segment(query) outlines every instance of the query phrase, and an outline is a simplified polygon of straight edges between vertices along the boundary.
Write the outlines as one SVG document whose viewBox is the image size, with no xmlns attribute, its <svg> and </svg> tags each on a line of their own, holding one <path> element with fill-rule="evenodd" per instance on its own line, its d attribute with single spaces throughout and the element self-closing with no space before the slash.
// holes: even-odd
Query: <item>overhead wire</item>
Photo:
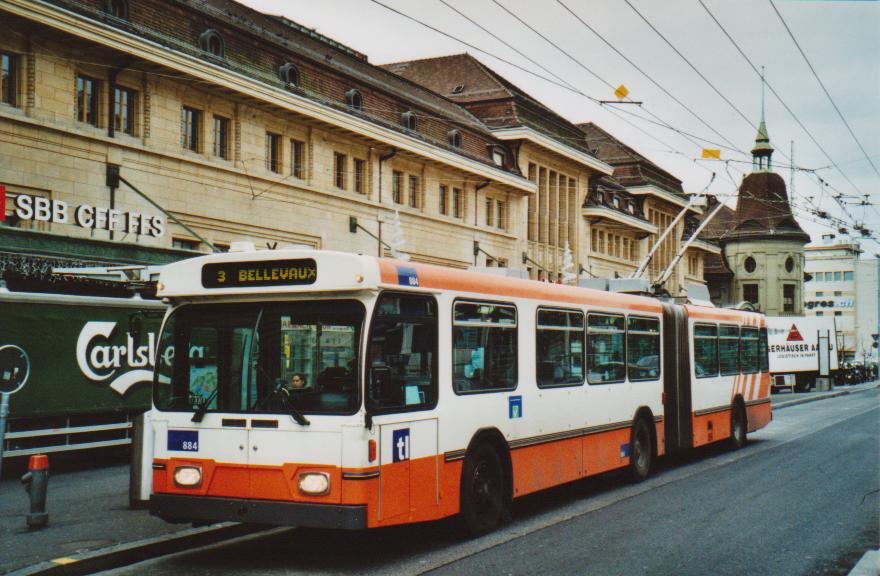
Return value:
<svg viewBox="0 0 880 576">
<path fill-rule="evenodd" d="M 768 0 L 770 4 L 780 20 L 814 76 L 852 137 L 878 176 L 880 176 L 880 172 L 869 156 L 866 151 L 837 105 L 802 48 L 785 20 L 772 0 Z"/>
</svg>

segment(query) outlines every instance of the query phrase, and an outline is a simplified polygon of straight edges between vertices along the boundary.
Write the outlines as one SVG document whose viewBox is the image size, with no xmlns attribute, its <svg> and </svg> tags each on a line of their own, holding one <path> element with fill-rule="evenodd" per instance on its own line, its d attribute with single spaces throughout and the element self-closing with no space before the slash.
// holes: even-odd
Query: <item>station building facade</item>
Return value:
<svg viewBox="0 0 880 576">
<path fill-rule="evenodd" d="M 649 218 L 637 192 L 624 188 L 600 206 L 603 225 L 596 226 L 596 206 L 587 207 L 587 197 L 617 169 L 597 156 L 583 132 L 471 58 L 462 93 L 453 94 L 458 85 L 436 89 L 394 67 L 372 66 L 365 55 L 284 18 L 263 14 L 231 1 L 11 0 L 0 6 L 0 53 L 3 69 L 0 105 L 0 184 L 4 190 L 0 224 L 0 273 L 13 290 L 74 290 L 77 280 L 50 275 L 51 267 L 116 264 L 161 264 L 198 253 L 227 249 L 233 241 L 248 240 L 265 249 L 291 244 L 354 252 L 388 254 L 398 228 L 406 242 L 399 248 L 414 260 L 455 267 L 504 266 L 527 269 L 533 278 L 559 281 L 567 244 L 578 268 L 595 275 L 625 275 L 645 252 L 645 238 L 660 231 L 666 220 Z M 495 84 L 498 97 L 490 104 L 468 99 L 468 85 Z M 685 275 L 699 280 L 699 264 Z"/>
</svg>

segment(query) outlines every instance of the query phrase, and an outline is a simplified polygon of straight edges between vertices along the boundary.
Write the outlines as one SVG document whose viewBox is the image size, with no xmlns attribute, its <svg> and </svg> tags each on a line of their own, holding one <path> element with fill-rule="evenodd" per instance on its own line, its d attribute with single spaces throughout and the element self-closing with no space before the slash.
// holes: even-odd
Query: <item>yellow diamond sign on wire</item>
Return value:
<svg viewBox="0 0 880 576">
<path fill-rule="evenodd" d="M 617 98 L 621 100 L 623 100 L 629 94 L 629 90 L 624 86 L 626 85 L 621 84 L 615 91 L 614 93 Z"/>
</svg>

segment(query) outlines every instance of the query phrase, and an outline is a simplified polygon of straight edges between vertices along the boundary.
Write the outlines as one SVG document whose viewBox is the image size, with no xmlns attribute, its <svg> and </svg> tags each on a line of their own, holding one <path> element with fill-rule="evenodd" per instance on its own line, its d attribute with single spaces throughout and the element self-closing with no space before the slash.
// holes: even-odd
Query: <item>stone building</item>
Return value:
<svg viewBox="0 0 880 576">
<path fill-rule="evenodd" d="M 503 262 L 519 262 L 526 244 L 526 199 L 535 195 L 538 187 L 516 168 L 512 143 L 500 139 L 468 111 L 441 96 L 370 63 L 364 55 L 283 18 L 265 15 L 228 0 L 195 1 L 18 0 L 0 5 L 0 51 L 4 70 L 0 108 L 0 185 L 6 189 L 0 246 L 3 275 L 13 289 L 33 288 L 18 271 L 28 269 L 28 278 L 51 284 L 48 266 L 115 263 L 162 263 L 200 251 L 225 250 L 233 240 L 251 240 L 261 247 L 299 244 L 346 251 L 378 253 L 397 211 L 412 259 L 459 267 L 475 264 L 474 243 Z"/>
<path fill-rule="evenodd" d="M 528 179 L 537 184 L 537 194 L 528 197 L 525 204 L 525 246 L 523 263 L 532 278 L 555 280 L 560 278 L 566 244 L 571 250 L 576 268 L 587 267 L 589 260 L 589 227 L 583 220 L 582 209 L 592 178 L 611 175 L 612 167 L 597 158 L 577 127 L 468 54 L 447 56 L 390 64 L 384 68 L 434 91 L 461 105 L 484 123 L 496 138 L 510 145 L 513 156 L 511 160 Z"/>
<path fill-rule="evenodd" d="M 721 305 L 735 305 L 746 300 L 756 306 L 759 310 L 770 316 L 803 316 L 804 291 L 804 245 L 811 239 L 801 228 L 791 212 L 784 179 L 773 171 L 771 160 L 773 151 L 762 114 L 753 151 L 753 171 L 744 178 L 738 191 L 736 210 L 725 208 L 705 227 L 702 237 L 720 243 L 722 254 L 707 261 L 706 278 L 712 300 Z"/>
<path fill-rule="evenodd" d="M 684 200 L 679 181 L 640 158 L 641 170 L 658 171 L 672 183 L 633 179 L 617 183 L 611 175 L 621 169 L 600 158 L 588 135 L 468 55 L 378 67 L 362 54 L 285 18 L 263 14 L 230 0 L 140 0 L 17 0 L 0 4 L 0 188 L 0 276 L 15 290 L 51 290 L 114 293 L 114 288 L 50 275 L 50 268 L 114 264 L 160 264 L 248 240 L 263 248 L 295 244 L 346 251 L 389 254 L 390 226 L 402 228 L 405 252 L 415 260 L 455 267 L 504 266 L 526 269 L 534 279 L 560 280 L 567 245 L 583 275 L 628 275 Z M 701 280 L 700 250 L 686 257 L 672 284 Z M 670 258 L 672 247 L 657 256 L 653 272 Z"/>
<path fill-rule="evenodd" d="M 496 137 L 512 145 L 516 163 L 523 174 L 538 185 L 538 194 L 527 198 L 527 265 L 533 278 L 559 278 L 565 245 L 569 245 L 575 257 L 575 265 L 585 276 L 608 277 L 628 276 L 646 255 L 653 242 L 687 203 L 680 181 L 593 124 L 574 125 L 468 54 L 388 64 L 386 68 L 457 102 L 485 123 Z M 701 265 L 703 250 L 718 250 L 702 241 L 681 262 L 669 286 L 675 292 L 688 281 L 702 282 Z M 654 279 L 671 260 L 679 245 L 682 230 L 680 226 L 667 240 L 651 264 L 649 275 Z"/>
<path fill-rule="evenodd" d="M 858 242 L 844 238 L 839 240 L 833 234 L 824 236 L 822 242 L 805 247 L 805 267 L 808 277 L 805 287 L 805 316 L 834 316 L 836 325 L 838 345 L 842 360 L 870 360 L 876 357 L 876 352 L 873 348 L 873 334 L 878 334 L 878 300 L 880 293 L 878 282 L 878 259 L 860 260 L 863 251 Z"/>
<path fill-rule="evenodd" d="M 588 145 L 594 149 L 598 157 L 613 167 L 613 184 L 606 178 L 598 178 L 593 184 L 584 212 L 590 231 L 592 272 L 598 276 L 628 275 L 635 270 L 679 213 L 688 206 L 688 199 L 679 180 L 595 124 L 586 123 L 579 126 L 586 135 Z M 697 239 L 687 250 L 664 288 L 672 295 L 681 295 L 690 283 L 703 283 L 703 262 L 707 255 L 720 255 L 720 248 L 711 242 Z M 670 234 L 663 240 L 649 263 L 645 276 L 652 282 L 657 280 L 673 259 L 694 228 L 691 224 L 701 210 L 692 206 Z M 623 258 L 617 248 L 620 243 L 635 253 Z M 608 210 L 609 207 L 623 207 L 624 217 Z M 641 220 L 634 223 L 634 217 Z"/>
</svg>

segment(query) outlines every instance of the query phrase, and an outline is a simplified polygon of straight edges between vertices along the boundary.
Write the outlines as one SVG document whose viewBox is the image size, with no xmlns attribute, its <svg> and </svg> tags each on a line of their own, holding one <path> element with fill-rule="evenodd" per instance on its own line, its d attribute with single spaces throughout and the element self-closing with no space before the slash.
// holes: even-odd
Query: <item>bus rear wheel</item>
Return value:
<svg viewBox="0 0 880 576">
<path fill-rule="evenodd" d="M 733 407 L 731 414 L 730 433 L 730 446 L 733 450 L 737 450 L 743 447 L 747 441 L 747 428 L 745 412 L 741 404 L 736 402 Z"/>
<path fill-rule="evenodd" d="M 505 504 L 504 475 L 502 461 L 496 450 L 488 444 L 482 443 L 470 452 L 465 459 L 462 471 L 460 502 L 461 516 L 466 530 L 473 536 L 479 536 L 495 530 L 503 515 Z"/>
<path fill-rule="evenodd" d="M 633 423 L 631 430 L 630 451 L 630 464 L 629 462 L 630 475 L 633 481 L 639 482 L 647 478 L 650 472 L 652 463 L 653 453 L 650 430 L 645 418 L 639 416 Z"/>
</svg>

